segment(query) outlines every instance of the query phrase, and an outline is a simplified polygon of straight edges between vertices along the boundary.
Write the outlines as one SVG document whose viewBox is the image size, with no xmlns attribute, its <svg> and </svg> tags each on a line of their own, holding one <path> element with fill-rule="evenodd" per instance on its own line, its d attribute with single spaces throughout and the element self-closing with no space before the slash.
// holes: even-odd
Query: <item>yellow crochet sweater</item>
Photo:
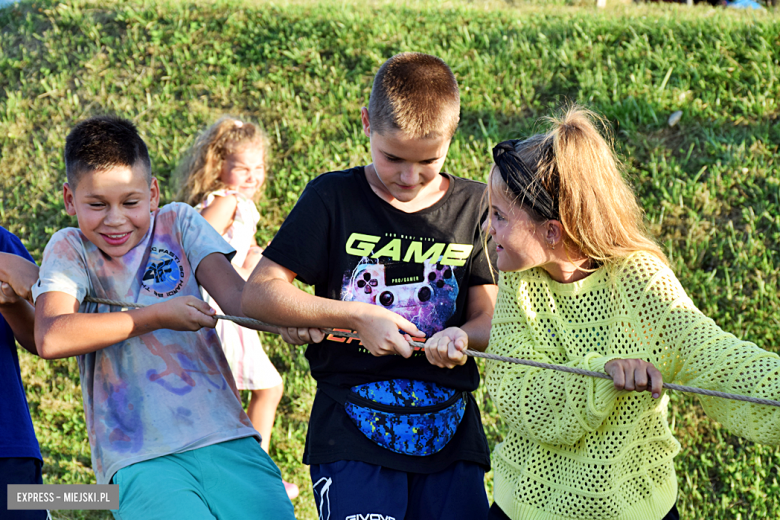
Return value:
<svg viewBox="0 0 780 520">
<path fill-rule="evenodd" d="M 588 519 L 613 520 L 661 520 L 674 504 L 678 490 L 672 460 L 680 449 L 667 424 L 667 395 L 654 401 L 648 392 L 615 391 L 611 381 L 489 360 L 486 380 L 488 389 L 510 431 L 494 451 L 495 501 L 511 519 L 556 520 Z M 670 269 L 651 254 L 636 253 L 614 267 L 603 267 L 581 281 L 568 284 L 555 283 L 541 268 L 518 273 L 502 273 L 488 352 L 497 354 L 600 371 L 613 358 L 638 358 L 648 360 L 661 370 L 665 381 L 771 399 L 780 398 L 780 357 L 723 331 L 695 307 Z M 780 444 L 780 408 L 714 398 L 700 398 L 706 412 L 735 433 L 761 443 Z"/>
</svg>

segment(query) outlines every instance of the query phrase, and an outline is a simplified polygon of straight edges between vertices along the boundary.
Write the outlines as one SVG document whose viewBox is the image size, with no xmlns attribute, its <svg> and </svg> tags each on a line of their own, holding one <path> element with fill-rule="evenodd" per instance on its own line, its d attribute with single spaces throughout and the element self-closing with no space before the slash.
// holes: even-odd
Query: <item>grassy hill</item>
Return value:
<svg viewBox="0 0 780 520">
<path fill-rule="evenodd" d="M 568 99 L 582 102 L 609 118 L 630 179 L 679 277 L 698 306 L 731 333 L 780 352 L 780 176 L 777 169 L 780 140 L 780 23 L 776 12 L 746 13 L 700 7 L 616 5 L 598 12 L 587 2 L 526 3 L 521 1 L 383 2 L 336 1 L 279 3 L 230 0 L 211 2 L 40 1 L 0 9 L 0 223 L 20 236 L 37 260 L 53 231 L 76 223 L 64 213 L 60 191 L 64 176 L 62 149 L 68 129 L 82 117 L 109 112 L 133 119 L 144 133 L 166 201 L 174 194 L 171 172 L 197 132 L 225 112 L 261 121 L 271 137 L 274 151 L 258 240 L 269 241 L 307 182 L 321 172 L 369 162 L 368 144 L 359 124 L 359 108 L 366 104 L 374 71 L 390 55 L 411 49 L 439 55 L 452 66 L 462 87 L 462 119 L 444 168 L 461 176 L 485 179 L 491 146 L 504 139 L 521 137 L 541 128 L 539 118 Z M 704 416 L 696 399 L 673 394 L 670 421 L 683 450 L 677 461 L 681 511 L 686 519 L 742 519 L 780 516 L 780 450 L 743 441 Z M 45 459 L 44 478 L 47 483 L 93 483 L 76 360 L 43 361 L 24 354 L 21 365 L 36 428 Z M 271 453 L 286 477 L 304 488 L 295 508 L 300 519 L 316 519 L 306 467 L 299 465 L 314 386 L 301 351 L 266 335 L 270 356 L 285 377 L 287 391 L 279 410 Z M 485 392 L 478 392 L 491 445 L 500 440 L 504 428 Z M 58 512 L 54 518 L 110 518 L 106 512 Z M 679 109 L 684 113 L 676 127 L 667 126 L 668 116 Z"/>
</svg>

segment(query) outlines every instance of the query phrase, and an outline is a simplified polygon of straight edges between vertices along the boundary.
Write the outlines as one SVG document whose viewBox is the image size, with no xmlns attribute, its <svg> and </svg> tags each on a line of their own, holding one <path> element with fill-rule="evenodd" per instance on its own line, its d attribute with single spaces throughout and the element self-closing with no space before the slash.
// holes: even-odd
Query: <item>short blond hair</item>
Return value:
<svg viewBox="0 0 780 520">
<path fill-rule="evenodd" d="M 256 124 L 229 116 L 223 116 L 200 135 L 187 153 L 179 168 L 177 176 L 180 188 L 177 198 L 192 206 L 199 204 L 212 192 L 225 187 L 220 180 L 224 161 L 229 155 L 252 145 L 262 148 L 264 166 L 267 170 L 269 141 L 266 133 Z M 255 199 L 260 197 L 262 191 L 258 190 Z"/>
<path fill-rule="evenodd" d="M 444 136 L 450 138 L 454 135 L 459 121 L 460 103 L 459 90 L 456 78 L 448 65 L 438 57 L 420 53 L 407 52 L 395 55 L 386 61 L 380 68 L 375 77 L 368 108 L 371 131 L 383 134 L 395 131 L 402 131 L 407 138 L 418 139 Z"/>
<path fill-rule="evenodd" d="M 537 222 L 547 220 L 533 209 L 534 201 L 527 198 L 526 193 L 544 189 L 554 201 L 556 217 L 562 224 L 568 245 L 578 248 L 583 254 L 601 264 L 613 264 L 635 252 L 642 251 L 652 254 L 668 265 L 667 258 L 645 227 L 643 212 L 633 191 L 624 178 L 622 166 L 613 149 L 606 121 L 595 113 L 573 104 L 556 117 L 545 118 L 551 127 L 547 133 L 535 135 L 527 139 L 514 142 L 514 152 L 531 173 L 531 180 L 522 180 L 524 194 L 515 193 L 501 177 L 506 174 L 494 167 L 490 180 L 492 187 L 498 184 L 508 197 L 523 208 Z M 602 127 L 607 137 L 600 133 L 597 124 Z"/>
</svg>

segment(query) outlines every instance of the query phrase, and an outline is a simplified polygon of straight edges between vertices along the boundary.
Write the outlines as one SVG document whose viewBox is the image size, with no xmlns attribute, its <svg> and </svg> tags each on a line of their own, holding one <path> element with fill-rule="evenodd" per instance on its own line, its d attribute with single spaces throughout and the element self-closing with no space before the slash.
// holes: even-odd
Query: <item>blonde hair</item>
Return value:
<svg viewBox="0 0 780 520">
<path fill-rule="evenodd" d="M 266 133 L 255 124 L 228 116 L 223 116 L 200 135 L 187 153 L 179 169 L 178 176 L 180 186 L 178 198 L 193 207 L 203 201 L 209 193 L 225 187 L 220 178 L 225 159 L 231 154 L 251 145 L 258 145 L 262 150 L 264 164 L 267 168 L 269 141 Z M 255 196 L 255 201 L 261 196 L 259 189 Z"/>
<path fill-rule="evenodd" d="M 614 151 L 606 121 L 595 113 L 577 105 L 571 105 L 558 116 L 544 118 L 551 126 L 550 131 L 514 143 L 514 152 L 533 173 L 532 184 L 537 183 L 557 201 L 559 219 L 565 232 L 564 239 L 570 247 L 578 248 L 584 255 L 602 265 L 613 264 L 635 252 L 642 251 L 652 254 L 668 265 L 668 259 L 644 226 L 643 214 L 635 195 L 624 178 L 621 164 Z M 533 201 L 527 204 L 516 194 L 510 200 L 515 200 L 536 222 L 546 220 L 532 209 Z M 514 194 L 494 168 L 491 173 L 490 183 L 500 182 L 506 194 Z M 596 125 L 603 127 L 606 139 L 599 131 Z"/>
<path fill-rule="evenodd" d="M 406 52 L 393 56 L 382 65 L 375 76 L 368 106 L 369 118 L 372 132 L 383 134 L 389 131 L 401 131 L 410 139 L 420 139 L 443 136 L 452 139 L 459 121 L 460 103 L 459 90 L 456 78 L 448 65 L 438 57 L 421 53 Z"/>
</svg>

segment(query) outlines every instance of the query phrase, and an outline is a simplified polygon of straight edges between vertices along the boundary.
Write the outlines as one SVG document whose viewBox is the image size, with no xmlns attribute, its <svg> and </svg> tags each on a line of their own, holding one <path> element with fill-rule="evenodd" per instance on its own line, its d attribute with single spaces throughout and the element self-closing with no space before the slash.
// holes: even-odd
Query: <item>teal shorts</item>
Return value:
<svg viewBox="0 0 780 520">
<path fill-rule="evenodd" d="M 295 520 L 293 507 L 285 491 L 279 469 L 252 436 L 180 453 L 163 456 L 131 465 L 121 469 L 113 476 L 112 483 L 119 485 L 119 509 L 112 512 L 116 520 L 169 520 L 175 518 L 185 518 L 189 520 L 222 519 Z"/>
</svg>

